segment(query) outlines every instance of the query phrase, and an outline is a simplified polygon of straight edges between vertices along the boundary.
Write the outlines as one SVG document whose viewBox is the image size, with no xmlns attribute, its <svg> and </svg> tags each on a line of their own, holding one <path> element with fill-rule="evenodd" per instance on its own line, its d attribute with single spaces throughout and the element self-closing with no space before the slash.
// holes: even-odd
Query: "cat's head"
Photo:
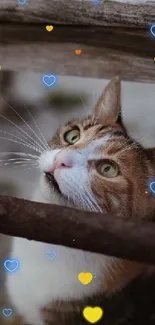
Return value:
<svg viewBox="0 0 155 325">
<path fill-rule="evenodd" d="M 53 192 L 57 203 L 69 205 L 82 209 L 94 211 L 99 211 L 124 217 L 136 215 L 143 218 L 148 212 L 152 210 L 155 203 L 155 198 L 148 197 L 146 191 L 149 181 L 155 174 L 155 149 L 145 149 L 139 144 L 129 137 L 123 124 L 121 116 L 120 101 L 120 80 L 116 76 L 107 86 L 100 97 L 91 116 L 82 119 L 71 121 L 59 129 L 56 134 L 49 143 L 50 150 L 42 154 L 40 158 L 40 168 L 42 172 L 42 191 L 49 202 L 53 202 L 52 198 Z"/>
</svg>

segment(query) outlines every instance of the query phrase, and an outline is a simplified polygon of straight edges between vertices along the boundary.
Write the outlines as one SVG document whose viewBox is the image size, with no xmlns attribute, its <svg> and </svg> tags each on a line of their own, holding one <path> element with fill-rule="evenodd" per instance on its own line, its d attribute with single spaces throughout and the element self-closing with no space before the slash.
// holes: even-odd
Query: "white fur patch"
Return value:
<svg viewBox="0 0 155 325">
<path fill-rule="evenodd" d="M 92 141 L 85 150 L 86 150 L 90 153 L 88 155 L 88 159 L 99 159 L 104 156 L 100 154 L 99 151 L 100 149 L 105 147 L 106 146 L 108 141 L 111 137 L 111 134 L 109 133 L 107 134 L 103 137 Z"/>
<path fill-rule="evenodd" d="M 17 256 L 20 261 L 21 267 L 17 274 L 8 275 L 7 283 L 7 287 L 9 295 L 18 312 L 24 317 L 25 323 L 29 323 L 32 325 L 40 325 L 44 324 L 40 314 L 40 308 L 53 301 L 58 299 L 62 300 L 75 299 L 81 299 L 85 297 L 89 297 L 93 294 L 101 292 L 103 290 L 104 282 L 104 272 L 107 268 L 107 264 L 111 261 L 109 258 L 99 254 L 91 253 L 55 245 L 50 245 L 27 240 L 25 239 L 15 238 L 13 242 L 13 247 L 12 256 Z M 78 274 L 81 272 L 87 272 L 96 273 L 97 277 L 87 286 L 83 286 L 78 279 Z M 54 260 L 48 260 L 45 256 L 46 251 L 56 251 L 56 256 Z"/>
<path fill-rule="evenodd" d="M 86 166 L 89 159 L 99 159 L 102 155 L 98 152 L 100 148 L 105 146 L 110 138 L 111 137 L 110 132 L 108 135 L 107 133 L 104 137 L 91 141 L 84 149 L 78 150 L 74 150 L 58 149 L 50 150 L 43 153 L 40 157 L 39 161 L 40 169 L 42 172 L 49 171 L 54 161 L 57 154 L 61 152 L 66 153 L 66 154 L 73 163 L 74 166 L 83 167 L 81 166 Z"/>
<path fill-rule="evenodd" d="M 62 150 L 60 149 L 55 149 L 51 150 L 45 151 L 43 154 L 42 153 L 39 159 L 39 164 L 41 172 L 43 172 L 44 170 L 44 172 L 49 170 L 50 169 L 52 164 L 53 164 L 56 154 Z"/>
<path fill-rule="evenodd" d="M 68 161 L 74 167 L 70 168 L 59 168 L 54 171 L 54 176 L 57 182 L 62 193 L 63 193 L 67 200 L 72 201 L 74 205 L 75 205 L 86 210 L 97 211 L 101 211 L 101 209 L 93 196 L 91 189 L 91 181 L 93 174 L 89 172 L 87 168 L 88 160 L 93 159 L 99 159 L 104 156 L 99 151 L 100 148 L 106 146 L 107 143 L 111 136 L 111 134 L 109 133 L 103 137 L 92 141 L 84 148 L 80 150 L 76 150 L 56 149 L 43 153 L 40 158 L 40 168 L 42 172 L 46 171 L 50 171 L 51 168 L 57 154 L 61 157 L 62 161 Z M 47 182 L 43 180 L 41 185 L 43 196 L 50 200 L 51 192 L 51 188 L 47 184 Z"/>
<path fill-rule="evenodd" d="M 12 302 L 17 309 L 18 313 L 24 318 L 25 323 L 29 323 L 32 325 L 45 325 L 40 314 L 40 308 L 42 308 L 47 304 L 58 299 L 63 300 L 69 300 L 82 299 L 98 293 L 104 290 L 104 270 L 106 271 L 111 260 L 111 258 L 98 254 L 72 249 L 65 247 L 41 243 L 19 238 L 14 238 L 13 243 L 11 257 L 16 257 L 20 262 L 21 268 L 17 274 L 8 275 L 7 282 L 7 288 L 9 296 Z M 62 191 L 66 196 L 71 197 L 75 204 L 81 208 L 90 210 L 99 211 L 100 209 L 91 192 L 90 185 L 91 177 L 87 169 L 87 165 L 88 159 L 94 159 L 99 157 L 98 149 L 102 146 L 106 145 L 111 135 L 106 135 L 104 138 L 92 141 L 86 148 L 79 151 L 71 150 L 66 152 L 74 162 L 73 168 L 62 168 L 55 170 L 54 175 Z M 44 178 L 43 172 L 50 169 L 57 153 L 65 152 L 65 150 L 56 149 L 43 153 L 40 158 L 40 169 L 42 172 L 42 176 L 34 198 L 35 201 L 48 203 L 65 204 L 60 198 L 47 184 Z M 87 286 L 83 286 L 78 279 L 79 272 L 87 272 L 96 273 L 96 278 Z M 56 258 L 53 260 L 48 260 L 45 256 L 46 251 L 56 251 Z"/>
</svg>

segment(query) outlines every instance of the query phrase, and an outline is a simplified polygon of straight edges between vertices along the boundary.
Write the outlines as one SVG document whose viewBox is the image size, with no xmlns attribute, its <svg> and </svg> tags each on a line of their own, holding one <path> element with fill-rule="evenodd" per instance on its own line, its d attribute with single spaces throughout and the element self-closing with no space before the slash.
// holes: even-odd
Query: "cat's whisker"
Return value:
<svg viewBox="0 0 155 325">
<path fill-rule="evenodd" d="M 124 151 L 134 150 L 138 152 L 140 150 L 140 146 L 139 142 L 134 142 L 130 144 L 123 144 L 119 142 L 118 141 L 116 145 L 115 143 L 115 147 L 117 145 L 118 150 L 120 147 L 120 151 L 114 155 L 117 156 L 121 153 L 126 152 Z M 142 138 L 138 141 L 143 140 L 144 140 L 144 138 Z"/>
<path fill-rule="evenodd" d="M 95 199 L 91 193 L 88 189 L 89 188 L 85 188 L 84 187 L 83 192 L 85 198 L 92 207 L 92 210 L 98 212 L 98 211 L 102 212 L 101 208 L 100 207 Z"/>
<path fill-rule="evenodd" d="M 1 159 L 0 162 L 11 162 L 9 163 L 14 162 L 19 163 L 23 162 L 27 162 L 36 161 L 30 158 L 26 159 L 27 158 L 12 158 L 10 159 Z"/>
<path fill-rule="evenodd" d="M 0 132 L 2 132 L 2 133 L 10 135 L 15 138 L 21 141 L 26 144 L 28 144 L 26 145 L 31 147 L 29 148 L 34 148 L 34 150 L 37 149 L 39 150 L 40 149 L 34 146 L 30 146 L 32 145 L 30 143 L 25 141 L 21 138 L 9 132 L 5 131 L 1 129 L 0 128 Z"/>
<path fill-rule="evenodd" d="M 92 207 L 92 211 L 98 212 L 97 211 L 103 212 L 102 211 L 100 207 L 92 195 L 88 190 L 89 189 L 85 189 L 85 187 L 83 192 L 84 196 L 89 203 Z"/>
<path fill-rule="evenodd" d="M 22 157 L 29 156 L 27 157 L 37 158 L 38 160 L 39 156 L 27 153 L 22 152 L 18 152 L 10 151 L 12 152 L 6 151 L 8 152 L 0 152 L 0 155 L 15 155 L 19 156 L 20 155 Z"/>
<path fill-rule="evenodd" d="M 93 98 L 93 107 L 95 107 L 95 95 L 94 91 L 92 92 Z"/>
<path fill-rule="evenodd" d="M 122 151 L 121 151 L 118 153 L 122 152 L 121 153 L 129 150 L 136 149 L 137 153 L 140 149 L 139 144 L 142 142 L 140 141 L 146 140 L 146 137 L 142 137 L 138 139 L 137 142 L 135 142 L 126 147 L 126 144 L 123 148 Z M 149 138 L 149 135 L 148 136 Z"/>
<path fill-rule="evenodd" d="M 0 139 L 2 139 L 17 143 L 32 149 L 37 152 L 38 152 L 42 153 L 43 152 L 39 150 L 34 148 L 35 147 L 26 144 L 22 142 L 17 141 L 13 139 L 11 139 L 4 137 L 0 137 Z"/>
<path fill-rule="evenodd" d="M 0 167 L 5 167 L 9 165 L 10 165 L 14 168 L 22 167 L 29 166 L 38 166 L 38 164 L 36 163 L 26 163 L 25 161 L 23 165 L 23 162 L 7 162 L 3 164 L 1 163 L 0 162 Z"/>
<path fill-rule="evenodd" d="M 72 178 L 71 181 L 67 180 L 66 183 L 69 189 L 71 186 L 71 184 L 73 184 L 72 189 L 73 187 L 73 191 L 70 192 L 74 193 L 74 196 L 72 194 L 71 198 L 73 201 L 73 198 L 76 203 L 76 201 L 74 197 L 75 195 L 79 195 L 78 196 L 80 199 L 80 203 L 83 207 L 83 208 L 87 207 L 90 211 L 102 211 L 100 207 L 93 196 L 92 195 L 88 189 L 84 187 L 84 188 L 79 185 L 80 183 L 79 181 L 77 187 L 77 181 L 76 179 L 76 184 Z M 84 203 L 85 205 L 85 206 L 83 205 Z M 67 183 L 68 181 L 68 185 Z M 67 191 L 68 193 L 68 190 Z"/>
<path fill-rule="evenodd" d="M 29 164 L 38 164 L 36 160 L 35 162 L 31 160 L 32 161 L 27 161 L 23 160 L 19 161 L 14 161 L 4 160 L 0 160 L 0 162 L 4 162 L 5 165 L 10 164 L 15 165 L 24 163 Z"/>
<path fill-rule="evenodd" d="M 130 144 L 129 146 L 124 145 L 123 148 L 121 144 L 120 145 L 120 149 L 121 149 L 118 153 L 117 152 L 115 156 L 117 157 L 119 155 L 127 151 L 133 150 L 134 149 L 138 152 L 140 150 L 139 145 L 138 143 L 132 143 L 134 144 Z"/>
<path fill-rule="evenodd" d="M 67 192 L 68 192 L 68 188 L 70 189 L 73 194 L 74 192 L 74 195 L 70 196 L 71 195 L 67 195 L 69 201 L 71 199 L 73 202 L 75 206 L 77 204 L 77 200 L 78 201 L 83 209 L 85 209 L 85 205 L 88 209 L 89 211 L 90 209 L 89 205 L 85 201 L 82 196 L 80 192 L 77 187 L 77 186 L 75 187 L 71 185 L 71 183 L 66 181 Z"/>
<path fill-rule="evenodd" d="M 79 96 L 80 99 L 83 105 L 85 112 L 85 116 L 86 118 L 89 114 L 89 113 L 85 104 L 81 96 Z"/>
<path fill-rule="evenodd" d="M 80 187 L 78 190 L 76 187 L 76 191 L 80 194 L 79 195 L 81 198 L 81 204 L 85 203 L 85 204 L 90 211 L 94 211 L 94 207 L 92 203 L 87 196 L 86 197 L 84 190 L 83 192 L 83 188 Z M 83 207 L 85 207 L 84 205 Z M 74 190 L 75 192 L 75 189 Z"/>
<path fill-rule="evenodd" d="M 6 117 L 2 114 L 0 114 L 0 118 L 1 117 L 13 125 L 17 128 L 23 133 L 30 139 L 33 141 L 33 145 L 35 144 L 39 147 L 42 152 L 44 152 L 45 149 L 41 147 L 38 143 L 39 142 L 37 142 L 26 132 L 20 127 L 15 123 Z M 12 108 L 5 100 L 1 97 L 4 102 L 10 107 Z M 17 114 L 18 116 L 18 113 Z"/>
<path fill-rule="evenodd" d="M 81 205 L 83 208 L 84 209 L 85 209 L 85 205 L 90 211 L 90 208 L 88 204 L 83 197 L 81 192 L 79 191 L 77 187 L 76 186 L 76 190 L 75 192 L 75 188 L 73 185 L 72 189 L 73 191 L 72 192 L 76 195 L 78 199 L 81 204 Z M 75 200 L 74 201 L 75 203 Z"/>
<path fill-rule="evenodd" d="M 20 114 L 17 113 L 12 106 L 10 108 L 14 110 L 16 114 L 18 114 L 18 115 L 28 127 L 38 139 L 41 142 L 45 149 L 49 149 L 48 144 L 40 129 L 31 113 L 28 109 L 26 105 L 24 103 L 24 106 L 29 115 L 34 123 L 41 136 L 43 140 L 43 142 L 41 139 L 35 132 L 27 122 L 22 118 Z M 8 89 L 13 96 L 14 96 L 14 94 L 11 88 L 8 88 Z"/>
<path fill-rule="evenodd" d="M 86 203 L 89 208 L 89 210 L 94 211 L 101 211 L 101 209 L 94 198 L 93 197 L 88 189 L 88 188 L 83 187 L 79 186 L 78 189 L 82 195 L 82 200 Z"/>
<path fill-rule="evenodd" d="M 38 167 L 38 165 L 35 165 L 30 168 L 23 169 L 22 171 L 27 172 L 33 169 L 34 168 Z"/>
<path fill-rule="evenodd" d="M 39 135 L 38 137 L 36 133 L 36 135 L 37 137 L 48 151 L 50 147 L 49 146 L 44 136 L 43 135 L 43 134 L 40 129 L 36 122 L 31 113 L 28 109 L 24 103 L 24 106 L 28 113 L 32 119 L 34 123 L 42 138 L 44 142 L 42 142 L 42 141 L 39 137 Z"/>
<path fill-rule="evenodd" d="M 19 157 L 21 158 L 15 158 L 5 159 L 1 159 L 0 161 L 0 165 L 2 166 L 6 166 L 11 164 L 12 165 L 19 165 L 25 163 L 27 164 L 25 165 L 35 165 L 33 164 L 37 165 L 38 164 L 38 160 L 35 158 L 31 159 L 33 158 L 23 158 Z"/>
<path fill-rule="evenodd" d="M 78 183 L 78 188 L 75 183 L 75 188 L 78 190 L 80 190 L 80 192 L 82 195 L 82 199 L 90 205 L 93 209 L 93 211 L 98 211 L 102 212 L 101 208 L 100 207 L 97 202 L 93 196 L 92 192 L 91 194 L 91 189 L 87 188 L 89 187 L 84 186 L 85 187 L 81 186 L 80 185 L 80 180 Z M 89 178 L 89 185 L 90 187 L 90 180 Z M 77 180 L 76 181 L 77 183 Z"/>
<path fill-rule="evenodd" d="M 87 208 L 87 210 L 92 211 L 96 211 L 96 210 L 93 205 L 89 200 L 89 199 L 84 196 L 82 196 L 81 202 L 83 199 L 84 204 L 86 205 L 82 207 Z"/>
<path fill-rule="evenodd" d="M 93 90 L 93 111 L 91 119 L 91 125 L 95 124 L 94 123 L 95 117 L 94 109 L 95 105 L 95 94 Z"/>
</svg>

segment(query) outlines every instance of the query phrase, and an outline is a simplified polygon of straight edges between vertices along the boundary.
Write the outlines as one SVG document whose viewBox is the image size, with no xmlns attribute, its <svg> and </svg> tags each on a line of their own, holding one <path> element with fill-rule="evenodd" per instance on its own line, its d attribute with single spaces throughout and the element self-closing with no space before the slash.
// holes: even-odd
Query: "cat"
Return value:
<svg viewBox="0 0 155 325">
<path fill-rule="evenodd" d="M 102 212 L 106 214 L 111 214 L 124 219 L 131 218 L 147 218 L 147 214 L 151 214 L 155 205 L 154 198 L 148 197 L 145 193 L 149 178 L 155 174 L 155 148 L 146 149 L 129 137 L 121 117 L 121 86 L 119 78 L 115 77 L 109 82 L 97 102 L 92 115 L 80 120 L 74 120 L 61 127 L 49 143 L 49 149 L 39 156 L 40 176 L 32 201 L 57 204 L 90 211 Z M 95 307 L 101 296 L 109 296 L 120 291 L 133 279 L 143 272 L 144 266 L 138 263 L 98 254 L 55 245 L 46 244 L 15 237 L 13 240 L 11 257 L 20 259 L 20 269 L 17 273 L 7 277 L 7 292 L 12 303 L 23 320 L 23 324 L 34 325 L 42 325 L 87 324 L 82 315 L 83 308 L 90 304 Z M 77 278 L 80 272 L 95 272 L 97 276 L 89 285 L 82 285 Z M 56 251 L 56 257 L 51 261 L 44 257 L 47 251 Z"/>
</svg>

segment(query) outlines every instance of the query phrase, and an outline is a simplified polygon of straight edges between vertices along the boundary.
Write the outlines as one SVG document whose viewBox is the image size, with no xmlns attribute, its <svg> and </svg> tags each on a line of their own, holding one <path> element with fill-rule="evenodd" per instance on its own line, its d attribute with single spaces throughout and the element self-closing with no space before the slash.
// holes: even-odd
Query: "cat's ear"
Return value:
<svg viewBox="0 0 155 325">
<path fill-rule="evenodd" d="M 116 122 L 120 122 L 121 118 L 121 105 L 120 101 L 121 93 L 121 86 L 119 77 L 114 77 L 108 84 L 99 98 L 95 106 L 95 114 L 103 124 L 112 124 Z"/>
</svg>

